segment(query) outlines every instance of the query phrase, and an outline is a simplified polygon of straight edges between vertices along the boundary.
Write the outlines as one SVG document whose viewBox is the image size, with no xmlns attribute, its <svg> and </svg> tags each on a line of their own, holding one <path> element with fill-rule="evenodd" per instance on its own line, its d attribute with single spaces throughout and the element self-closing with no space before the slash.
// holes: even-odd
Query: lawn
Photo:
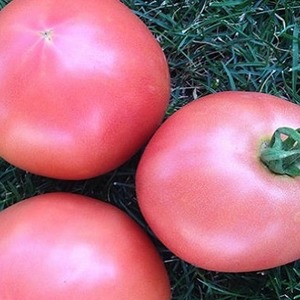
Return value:
<svg viewBox="0 0 300 300">
<path fill-rule="evenodd" d="M 242 90 L 259 91 L 283 97 L 288 100 L 300 104 L 300 63 L 299 50 L 300 2 L 296 0 L 275 1 L 261 0 L 254 1 L 246 0 L 170 0 L 160 1 L 124 0 L 123 2 L 127 5 L 146 23 L 161 45 L 169 62 L 172 82 L 172 93 L 169 107 L 166 114 L 166 118 L 190 101 L 213 92 L 229 90 Z M 139 211 L 135 195 L 134 175 L 142 150 L 125 165 L 110 173 L 93 179 L 82 181 L 61 181 L 37 176 L 18 169 L 0 159 L 0 209 L 4 209 L 10 205 L 27 197 L 51 191 L 68 191 L 95 197 L 109 202 L 119 207 L 144 227 L 153 240 L 163 258 L 170 277 L 174 300 L 226 299 L 277 300 L 292 300 L 300 299 L 300 261 L 266 271 L 236 274 L 211 272 L 197 268 L 181 260 L 164 247 L 155 237 L 145 223 Z M 0 7 L 4 7 L 9 1 L 0 0 Z"/>
</svg>

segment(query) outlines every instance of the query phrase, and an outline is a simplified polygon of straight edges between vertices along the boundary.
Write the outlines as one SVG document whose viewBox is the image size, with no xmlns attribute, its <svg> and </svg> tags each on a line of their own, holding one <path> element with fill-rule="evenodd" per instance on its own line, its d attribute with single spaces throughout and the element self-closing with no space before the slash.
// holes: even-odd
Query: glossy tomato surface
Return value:
<svg viewBox="0 0 300 300">
<path fill-rule="evenodd" d="M 0 268 L 1 272 L 0 283 L 0 300 L 25 299 L 36 300 L 45 299 L 74 300 L 78 299 L 99 300 L 119 299 L 130 300 L 148 299 L 153 300 L 170 300 L 170 288 L 167 274 L 162 261 L 159 255 L 147 236 L 138 225 L 123 212 L 111 205 L 88 197 L 65 193 L 49 193 L 24 200 L 8 208 L 0 213 Z"/>
<path fill-rule="evenodd" d="M 151 228 L 158 237 L 170 250 L 183 259 L 197 266 L 211 270 L 229 272 L 256 271 L 282 265 L 300 258 L 300 178 L 274 174 L 260 161 L 260 151 L 269 141 L 274 131 L 279 127 L 286 126 L 298 128 L 300 123 L 300 107 L 294 104 L 270 95 L 251 92 L 222 92 L 204 97 L 187 105 L 170 117 L 158 130 L 146 148 L 138 167 L 136 179 L 138 201 L 142 211 Z"/>
<path fill-rule="evenodd" d="M 112 170 L 130 158 L 150 137 L 159 125 L 164 115 L 169 100 L 169 73 L 165 57 L 159 45 L 146 26 L 123 4 L 117 0 L 66 0 L 58 2 L 54 0 L 14 0 L 0 12 L 0 156 L 9 162 L 28 171 L 45 176 L 66 179 L 79 179 L 92 177 Z"/>
</svg>

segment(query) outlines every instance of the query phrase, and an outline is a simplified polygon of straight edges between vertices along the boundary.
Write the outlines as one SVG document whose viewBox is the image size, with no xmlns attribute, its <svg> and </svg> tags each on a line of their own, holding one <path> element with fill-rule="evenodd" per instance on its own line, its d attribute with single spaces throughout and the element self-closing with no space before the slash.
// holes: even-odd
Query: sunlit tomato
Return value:
<svg viewBox="0 0 300 300">
<path fill-rule="evenodd" d="M 89 300 L 114 300 L 118 299 L 135 300 L 145 299 L 154 300 L 170 300 L 170 288 L 167 274 L 161 259 L 147 236 L 138 225 L 124 213 L 112 205 L 86 197 L 67 193 L 50 193 L 25 200 L 8 208 L 0 213 L 0 296 L 1 300 L 23 299 L 38 300 L 44 299 Z"/>
<path fill-rule="evenodd" d="M 0 12 L 0 156 L 12 164 L 37 174 L 55 178 L 76 179 L 88 178 L 110 171 L 126 161 L 147 141 L 159 125 L 163 117 L 169 98 L 169 74 L 165 57 L 159 45 L 146 26 L 123 4 L 117 0 L 66 0 L 58 2 L 54 0 L 14 0 Z"/>
<path fill-rule="evenodd" d="M 197 266 L 211 270 L 231 272 L 251 271 L 265 269 L 284 264 L 300 258 L 300 178 L 274 174 L 261 162 L 260 154 L 266 147 L 273 133 L 277 128 L 285 126 L 296 128 L 300 127 L 300 106 L 267 94 L 248 92 L 222 92 L 204 97 L 187 105 L 170 117 L 158 130 L 146 148 L 138 167 L 136 182 L 138 200 L 142 211 L 151 228 L 166 246 L 181 258 Z"/>
</svg>

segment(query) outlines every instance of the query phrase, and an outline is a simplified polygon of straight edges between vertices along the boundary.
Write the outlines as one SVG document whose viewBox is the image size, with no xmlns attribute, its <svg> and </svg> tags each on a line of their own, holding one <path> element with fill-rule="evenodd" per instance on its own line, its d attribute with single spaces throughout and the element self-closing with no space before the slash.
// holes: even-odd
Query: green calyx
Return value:
<svg viewBox="0 0 300 300">
<path fill-rule="evenodd" d="M 260 159 L 273 173 L 283 175 L 287 175 L 293 177 L 300 176 L 300 128 L 296 129 L 285 127 L 281 127 L 276 130 L 273 135 L 270 141 L 266 146 L 261 152 Z"/>
</svg>

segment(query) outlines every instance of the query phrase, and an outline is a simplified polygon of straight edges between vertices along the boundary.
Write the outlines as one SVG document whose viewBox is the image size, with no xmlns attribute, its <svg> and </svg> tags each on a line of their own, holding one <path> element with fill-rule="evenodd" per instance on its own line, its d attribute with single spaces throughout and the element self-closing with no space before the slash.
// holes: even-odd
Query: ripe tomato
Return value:
<svg viewBox="0 0 300 300">
<path fill-rule="evenodd" d="M 64 179 L 82 179 L 96 176 L 114 169 L 131 157 L 150 137 L 160 124 L 168 103 L 170 89 L 168 68 L 165 57 L 159 45 L 145 25 L 123 4 L 117 0 L 66 0 L 58 2 L 53 0 L 14 0 L 0 12 L 0 156 L 14 165 L 40 175 Z"/>
<path fill-rule="evenodd" d="M 204 97 L 187 105 L 172 116 L 160 127 L 146 148 L 138 167 L 136 179 L 137 195 L 141 210 L 153 231 L 169 249 L 183 259 L 197 266 L 211 270 L 229 272 L 236 272 L 260 270 L 282 265 L 300 258 L 300 178 L 274 174 L 261 162 L 260 153 L 266 146 L 273 132 L 279 127 L 286 126 L 296 128 L 300 125 L 300 107 L 294 104 L 270 95 L 251 92 L 222 92 Z"/>
<path fill-rule="evenodd" d="M 38 300 L 43 299 L 83 299 L 94 300 L 137 299 L 166 300 L 170 299 L 170 288 L 167 274 L 159 255 L 147 236 L 138 225 L 124 213 L 112 205 L 83 196 L 66 193 L 50 193 L 27 199 L 8 208 L 0 213 L 0 296 L 1 300 L 22 299 Z"/>
</svg>

